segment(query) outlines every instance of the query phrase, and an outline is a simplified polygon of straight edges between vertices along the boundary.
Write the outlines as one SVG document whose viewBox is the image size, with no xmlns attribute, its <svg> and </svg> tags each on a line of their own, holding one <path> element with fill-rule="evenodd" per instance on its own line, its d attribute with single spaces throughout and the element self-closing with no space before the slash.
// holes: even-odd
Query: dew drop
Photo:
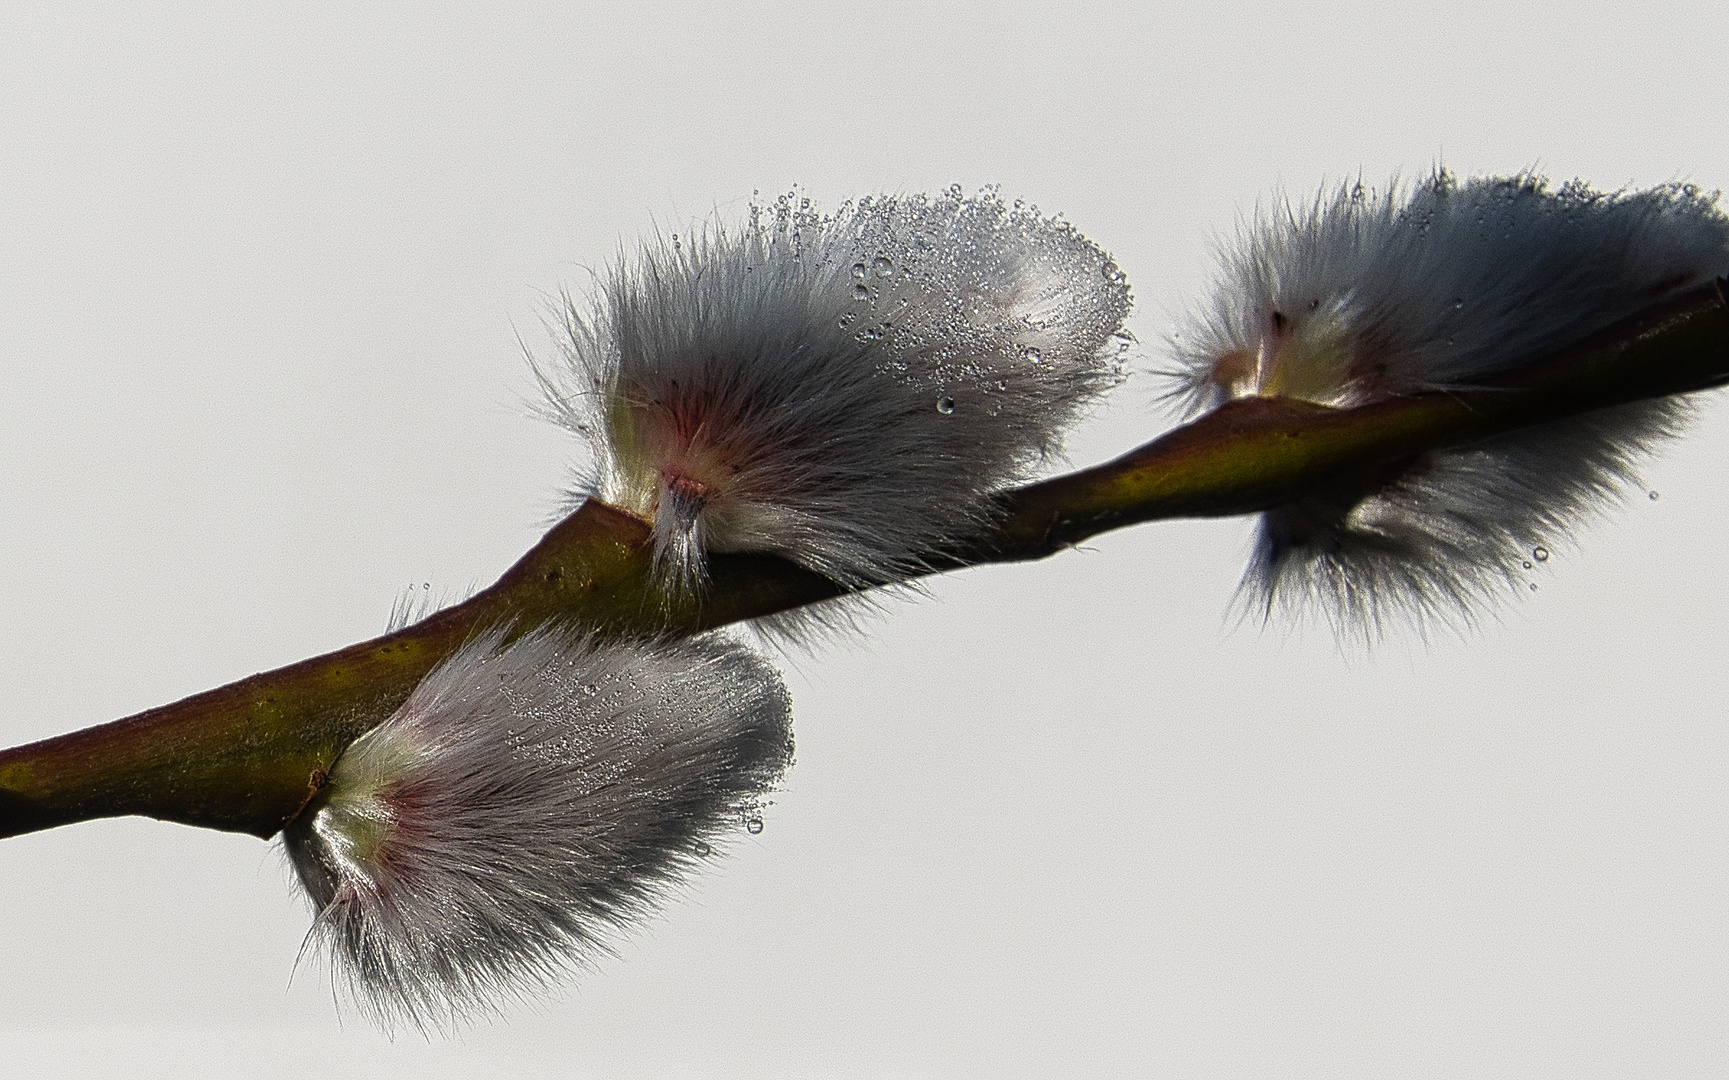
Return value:
<svg viewBox="0 0 1729 1080">
<path fill-rule="evenodd" d="M 1539 586 L 1534 582 L 1528 585 L 1529 590 L 1533 592 L 1538 591 Z"/>
<path fill-rule="evenodd" d="M 895 275 L 896 269 L 892 260 L 886 256 L 878 256 L 872 263 L 872 270 L 878 278 L 886 279 L 891 278 Z"/>
<path fill-rule="evenodd" d="M 1648 499 L 1652 501 L 1657 501 L 1660 497 L 1659 492 L 1652 490 L 1648 492 Z"/>
<path fill-rule="evenodd" d="M 843 329 L 851 324 L 856 317 L 850 313 L 846 313 L 841 316 L 838 321 L 838 326 Z"/>
<path fill-rule="evenodd" d="M 866 277 L 866 266 L 862 261 L 854 264 L 852 268 L 852 274 L 855 279 L 862 280 Z"/>
<path fill-rule="evenodd" d="M 1546 547 L 1538 546 L 1533 549 L 1532 556 L 1536 561 L 1541 562 L 1547 561 L 1551 554 Z"/>
<path fill-rule="evenodd" d="M 1523 568 L 1528 570 L 1533 568 L 1533 563 L 1529 560 L 1525 560 L 1522 564 Z"/>
<path fill-rule="evenodd" d="M 867 301 L 870 297 L 870 292 L 868 288 L 865 284 L 861 283 L 853 286 L 852 295 L 855 301 Z"/>
<path fill-rule="evenodd" d="M 1106 281 L 1113 283 L 1119 283 L 1124 280 L 1124 275 L 1115 263 L 1111 261 L 1107 261 L 1101 265 L 1100 270 L 1101 274 Z"/>
<path fill-rule="evenodd" d="M 1035 348 L 1028 348 L 1023 355 L 1026 360 L 1033 365 L 1039 365 L 1042 361 L 1042 356 L 1039 350 Z"/>
<path fill-rule="evenodd" d="M 948 189 L 948 194 L 953 198 L 958 199 L 962 198 L 964 194 L 964 190 L 959 183 L 953 183 Z"/>
<path fill-rule="evenodd" d="M 1456 310 L 1461 310 L 1464 306 L 1464 301 L 1460 298 L 1455 298 L 1453 302 L 1453 308 Z"/>
<path fill-rule="evenodd" d="M 706 858 L 712 854 L 713 849 L 708 843 L 699 840 L 694 843 L 693 848 L 694 855 L 699 858 Z"/>
<path fill-rule="evenodd" d="M 880 328 L 872 326 L 862 332 L 862 338 L 866 341 L 874 341 L 882 338 L 882 332 Z"/>
<path fill-rule="evenodd" d="M 945 394 L 938 396 L 935 407 L 938 412 L 944 415 L 950 415 L 954 413 L 956 406 L 953 398 Z"/>
<path fill-rule="evenodd" d="M 993 384 L 994 389 L 998 391 L 1006 391 L 1008 388 L 1008 384 L 1006 380 L 998 379 Z"/>
<path fill-rule="evenodd" d="M 759 816 L 753 816 L 746 820 L 745 825 L 748 833 L 755 835 L 762 833 L 765 827 L 763 819 Z"/>
</svg>

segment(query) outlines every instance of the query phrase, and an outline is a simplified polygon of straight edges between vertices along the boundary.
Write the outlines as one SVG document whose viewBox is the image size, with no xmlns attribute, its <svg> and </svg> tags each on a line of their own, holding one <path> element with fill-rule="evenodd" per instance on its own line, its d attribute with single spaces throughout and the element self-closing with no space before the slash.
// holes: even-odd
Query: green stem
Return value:
<svg viewBox="0 0 1729 1080">
<path fill-rule="evenodd" d="M 811 571 L 769 555 L 713 555 L 710 586 L 700 597 L 668 597 L 653 586 L 649 527 L 642 520 L 591 501 L 557 525 L 495 584 L 464 602 L 403 630 L 91 729 L 0 752 L 0 837 L 96 817 L 136 814 L 269 838 L 300 811 L 347 744 L 393 712 L 430 670 L 476 632 L 503 623 L 524 630 L 556 619 L 611 635 L 685 635 L 827 599 L 845 590 Z M 1729 379 L 1729 309 L 1720 282 L 1682 294 L 1494 384 L 1447 394 L 1425 394 L 1343 411 L 1282 399 L 1247 399 L 1231 403 L 1112 462 L 1006 493 L 998 527 L 964 550 L 930 555 L 930 570 L 1041 558 L 1107 530 L 1167 518 L 1248 514 L 1280 505 L 1342 476 L 1598 408 L 1721 385 Z"/>
</svg>

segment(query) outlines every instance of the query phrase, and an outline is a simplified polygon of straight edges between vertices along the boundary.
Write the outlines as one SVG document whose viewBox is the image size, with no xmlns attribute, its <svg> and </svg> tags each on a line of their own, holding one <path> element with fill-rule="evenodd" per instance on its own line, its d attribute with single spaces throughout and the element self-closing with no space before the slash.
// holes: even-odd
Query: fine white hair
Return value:
<svg viewBox="0 0 1729 1080">
<path fill-rule="evenodd" d="M 707 552 L 769 551 L 852 587 L 894 582 L 920 572 L 929 557 L 974 537 L 994 516 L 993 494 L 1031 475 L 1085 405 L 1121 379 L 1129 287 L 1110 257 L 1067 224 L 988 190 L 967 197 L 954 187 L 946 194 L 866 197 L 825 216 L 794 195 L 754 207 L 742 227 L 711 224 L 684 240 L 656 241 L 601 280 L 594 305 L 565 304 L 561 364 L 539 366 L 550 417 L 590 440 L 594 462 L 581 491 L 652 521 L 662 582 L 671 589 L 702 587 Z"/>
<path fill-rule="evenodd" d="M 791 760 L 790 703 L 778 673 L 744 647 L 715 636 L 657 645 L 607 642 L 543 630 L 504 646 L 497 632 L 464 646 L 424 680 L 396 714 L 346 748 L 309 806 L 283 833 L 287 854 L 317 914 L 309 940 L 323 942 L 357 1006 L 382 1026 L 447 1026 L 548 985 L 605 946 L 608 934 L 635 918 L 743 818 L 757 830 L 759 802 Z"/>
<path fill-rule="evenodd" d="M 1262 209 L 1223 253 L 1213 299 L 1172 337 L 1172 394 L 1196 413 L 1243 395 L 1285 396 L 1344 408 L 1414 393 L 1465 389 L 1573 343 L 1674 293 L 1729 271 L 1729 223 L 1710 194 L 1678 183 L 1641 191 L 1600 193 L 1575 180 L 1554 191 L 1537 175 L 1459 180 L 1440 168 L 1402 193 L 1396 183 L 1379 193 L 1356 183 L 1325 190 L 1305 207 L 1281 201 Z M 1400 614 L 1460 627 L 1483 602 L 1495 603 L 1584 516 L 1636 481 L 1636 464 L 1652 444 L 1675 433 L 1688 414 L 1686 402 L 1668 399 L 1632 403 L 1425 455 L 1381 475 L 1352 477 L 1266 514 L 1240 599 L 1249 610 L 1318 613 L 1344 635 L 1375 636 Z"/>
</svg>

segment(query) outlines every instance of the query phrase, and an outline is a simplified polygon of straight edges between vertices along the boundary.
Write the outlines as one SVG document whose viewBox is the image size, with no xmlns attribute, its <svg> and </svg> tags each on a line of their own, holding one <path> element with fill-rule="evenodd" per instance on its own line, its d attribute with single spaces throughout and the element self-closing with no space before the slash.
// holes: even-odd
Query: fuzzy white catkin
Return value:
<svg viewBox="0 0 1729 1080">
<path fill-rule="evenodd" d="M 1605 195 L 1575 181 L 1553 191 L 1536 175 L 1459 180 L 1441 169 L 1406 190 L 1369 191 L 1357 183 L 1323 191 L 1308 207 L 1279 203 L 1258 213 L 1223 255 L 1212 304 L 1188 320 L 1170 342 L 1177 360 L 1172 393 L 1197 412 L 1246 395 L 1286 396 L 1344 408 L 1417 392 L 1462 388 L 1560 349 L 1677 291 L 1729 271 L 1729 223 L 1711 195 L 1684 184 Z M 1653 443 L 1673 434 L 1689 413 L 1685 401 L 1670 399 L 1631 403 L 1423 456 L 1398 474 L 1355 478 L 1266 514 L 1241 596 L 1251 609 L 1321 614 L 1342 636 L 1376 636 L 1401 617 L 1458 627 L 1501 598 L 1586 514 L 1636 480 L 1635 464 Z"/>
<path fill-rule="evenodd" d="M 317 913 L 310 940 L 324 944 L 358 1007 L 383 1026 L 445 1027 L 547 986 L 605 945 L 607 933 L 642 915 L 659 894 L 754 809 L 791 760 L 790 701 L 776 671 L 746 649 L 713 637 L 663 644 L 606 643 L 540 631 L 504 647 L 497 633 L 468 644 L 424 680 L 394 716 L 346 748 L 313 802 L 283 833 L 287 853 Z"/>
<path fill-rule="evenodd" d="M 594 462 L 583 492 L 652 520 L 662 581 L 671 589 L 701 587 L 708 552 L 771 552 L 854 587 L 896 581 L 918 572 L 929 556 L 977 534 L 993 517 L 993 494 L 1029 476 L 1086 404 L 1120 380 L 1129 287 L 1110 257 L 1067 224 L 987 190 L 966 197 L 955 187 L 944 195 L 867 197 L 824 216 L 795 195 L 754 207 L 742 227 L 709 226 L 682 240 L 657 241 L 602 279 L 593 309 L 566 304 L 562 363 L 539 368 L 552 418 L 590 440 Z"/>
</svg>

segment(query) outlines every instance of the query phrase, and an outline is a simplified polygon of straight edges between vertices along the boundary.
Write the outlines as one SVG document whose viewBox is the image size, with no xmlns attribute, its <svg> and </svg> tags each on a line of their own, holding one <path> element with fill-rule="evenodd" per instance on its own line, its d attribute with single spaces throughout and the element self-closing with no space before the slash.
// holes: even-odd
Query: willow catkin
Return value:
<svg viewBox="0 0 1729 1080">
<path fill-rule="evenodd" d="M 714 637 L 654 645 L 600 642 L 553 632 L 537 632 L 504 646 L 496 633 L 467 645 L 423 681 L 393 716 L 346 748 L 312 803 L 282 834 L 293 866 L 317 913 L 311 939 L 323 944 L 358 1006 L 382 1025 L 447 1026 L 541 989 L 604 946 L 608 934 L 642 915 L 662 892 L 765 794 L 791 760 L 790 704 L 778 674 L 745 648 Z"/>
<path fill-rule="evenodd" d="M 1258 214 L 1223 253 L 1213 298 L 1173 338 L 1172 394 L 1197 412 L 1247 395 L 1280 396 L 1346 408 L 1413 393 L 1464 388 L 1553 352 L 1678 291 L 1729 271 L 1729 224 L 1710 195 L 1683 184 L 1606 195 L 1575 181 L 1553 191 L 1535 175 L 1459 180 L 1439 169 L 1404 192 L 1347 185 L 1324 191 L 1304 207 L 1280 203 Z M 1350 478 L 1265 514 L 1242 594 L 1251 609 L 1318 613 L 1344 635 L 1372 637 L 1403 619 L 1461 625 L 1520 581 L 1533 556 L 1560 543 L 1580 519 L 1636 479 L 1636 465 L 1652 444 L 1674 433 L 1688 413 L 1685 402 L 1669 398 L 1619 406 L 1428 454 L 1390 475 Z"/>
<path fill-rule="evenodd" d="M 1067 224 L 988 190 L 969 197 L 954 189 L 944 195 L 866 197 L 825 216 L 792 196 L 754 208 L 742 227 L 709 226 L 682 240 L 657 241 L 601 279 L 593 306 L 570 302 L 564 314 L 562 362 L 539 368 L 553 418 L 589 439 L 594 463 L 582 491 L 651 520 L 662 585 L 669 589 L 701 589 L 709 552 L 770 552 L 854 587 L 893 582 L 919 572 L 931 555 L 964 542 L 991 523 L 996 492 L 1027 477 L 1060 444 L 1063 431 L 1089 403 L 1119 380 L 1129 288 L 1111 258 Z"/>
</svg>

